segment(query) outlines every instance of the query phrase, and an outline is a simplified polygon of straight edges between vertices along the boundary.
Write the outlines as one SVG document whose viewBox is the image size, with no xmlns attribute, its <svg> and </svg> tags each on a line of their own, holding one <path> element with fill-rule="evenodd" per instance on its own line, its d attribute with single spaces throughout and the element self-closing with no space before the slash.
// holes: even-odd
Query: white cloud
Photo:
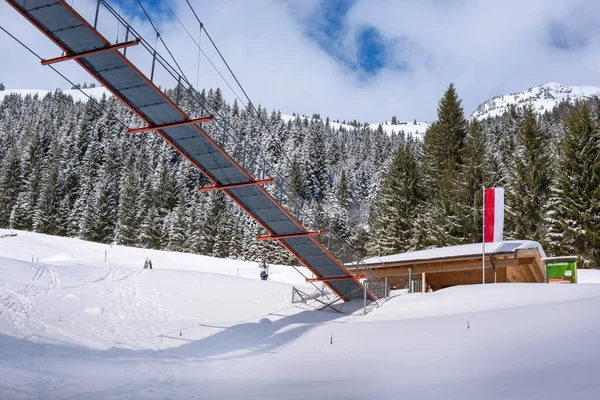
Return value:
<svg viewBox="0 0 600 400">
<path fill-rule="evenodd" d="M 364 81 L 326 52 L 306 35 L 311 16 L 319 6 L 319 1 L 287 1 L 265 0 L 241 1 L 196 1 L 192 4 L 254 102 L 286 112 L 317 113 L 335 118 L 374 121 L 389 119 L 393 114 L 402 119 L 432 120 L 435 116 L 437 102 L 449 82 L 453 81 L 464 100 L 465 111 L 469 113 L 480 103 L 494 95 L 517 91 L 549 81 L 572 85 L 600 85 L 600 31 L 591 16 L 600 14 L 600 3 L 593 0 L 555 1 L 538 0 L 493 2 L 485 1 L 410 2 L 359 0 L 347 15 L 348 35 L 360 25 L 374 25 L 390 40 L 405 40 L 409 46 L 398 46 L 391 59 L 410 66 L 405 72 L 384 68 L 376 76 Z M 48 88 L 69 86 L 0 31 L 0 80 L 9 88 Z M 58 49 L 5 2 L 0 2 L 0 23 L 45 57 L 58 56 Z M 172 49 L 191 81 L 195 83 L 197 50 L 178 24 L 165 12 L 159 23 L 163 38 Z M 577 35 L 587 35 L 585 46 L 571 50 L 563 50 L 551 46 L 549 31 L 551 23 L 558 21 L 568 27 L 578 26 Z M 201 59 L 201 86 L 221 86 L 227 96 L 232 97 L 206 60 Z M 198 31 L 194 18 L 183 0 L 169 1 L 179 10 L 178 15 L 195 36 Z M 77 82 L 92 80 L 73 61 L 58 66 Z M 75 0 L 75 7 L 89 18 L 93 16 L 94 3 L 87 0 Z M 129 17 L 150 41 L 152 36 L 149 24 L 142 19 Z M 116 28 L 113 24 L 102 28 L 110 40 L 115 40 Z M 201 43 L 215 63 L 219 57 L 210 49 L 204 36 Z M 142 50 L 132 48 L 127 54 L 137 58 Z M 149 72 L 150 61 L 140 61 L 143 71 Z M 398 53 L 404 48 L 411 49 L 407 54 Z M 224 74 L 224 65 L 216 63 Z"/>
</svg>

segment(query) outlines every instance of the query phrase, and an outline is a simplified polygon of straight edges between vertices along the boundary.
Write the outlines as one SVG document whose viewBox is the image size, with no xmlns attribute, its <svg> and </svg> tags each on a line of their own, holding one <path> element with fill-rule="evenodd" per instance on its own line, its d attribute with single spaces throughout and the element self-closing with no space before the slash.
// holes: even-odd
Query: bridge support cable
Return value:
<svg viewBox="0 0 600 400">
<path fill-rule="evenodd" d="M 234 158 L 235 148 L 226 151 L 224 139 L 220 145 L 211 134 L 197 123 L 190 123 L 191 118 L 166 94 L 116 48 L 89 56 L 74 58 L 76 62 L 126 105 L 145 122 L 146 127 L 136 128 L 141 131 L 151 128 L 210 180 L 213 185 L 212 189 L 223 189 L 232 201 L 251 216 L 268 234 L 265 238 L 276 240 L 318 278 L 332 278 L 346 276 L 348 279 L 332 279 L 323 281 L 336 295 L 345 300 L 359 298 L 364 288 L 361 282 L 348 271 L 346 261 L 341 261 L 332 254 L 333 248 L 326 248 L 315 237 L 315 230 L 309 231 L 260 184 L 246 168 L 246 162 L 239 163 Z M 67 54 L 75 54 L 107 47 L 112 45 L 64 0 L 5 0 Z M 151 53 L 153 62 L 163 66 L 166 72 L 192 94 L 197 93 L 184 75 L 172 67 L 142 38 L 140 47 Z M 265 155 L 250 154 L 249 165 L 264 176 L 267 172 Z M 224 127 L 222 117 L 215 113 L 213 123 Z M 140 37 L 123 19 L 124 26 L 136 37 Z M 368 290 L 368 298 L 376 301 L 376 296 Z M 223 128 L 223 139 L 227 133 L 227 129 Z M 230 186 L 241 183 L 245 184 L 237 187 Z M 173 59 L 172 55 L 165 43 L 165 47 Z M 314 224 L 318 223 L 315 213 Z M 203 112 L 208 110 L 203 105 Z"/>
<path fill-rule="evenodd" d="M 247 100 L 248 105 L 254 110 L 255 114 L 261 122 L 262 127 L 272 134 L 271 129 L 255 106 L 235 74 L 227 62 L 216 44 L 210 35 L 205 26 L 200 19 L 194 8 L 188 0 L 185 1 L 192 12 L 199 25 L 200 29 L 204 31 L 206 36 L 216 51 L 229 72 L 244 95 Z M 278 143 L 279 150 L 284 158 L 289 162 L 291 161 L 282 146 Z M 342 239 L 335 237 L 339 241 L 341 240 L 346 248 L 350 248 L 350 245 Z M 378 281 L 382 280 L 372 274 L 371 279 Z M 180 22 L 183 28 L 187 31 L 184 25 Z M 229 85 L 223 76 L 221 75 L 224 81 Z M 332 235 L 331 231 L 329 233 L 329 239 Z M 367 268 L 366 265 L 363 265 L 363 268 Z M 360 258 L 356 257 L 361 263 Z M 166 3 L 167 0 L 162 0 Z M 296 193 L 297 197 L 298 193 Z"/>
<path fill-rule="evenodd" d="M 96 99 L 81 89 L 80 85 L 77 85 L 65 75 L 59 71 L 52 65 L 48 65 L 53 71 L 71 85 L 71 87 L 75 88 L 88 99 L 88 101 L 95 105 L 101 112 L 101 114 L 108 116 L 109 118 L 123 126 L 127 130 L 128 125 L 120 119 L 113 114 L 108 112 L 104 107 L 100 105 Z M 34 51 L 28 46 L 7 30 L 4 27 L 0 26 L 0 29 L 29 52 L 36 57 L 41 61 L 45 60 L 41 56 Z"/>
</svg>

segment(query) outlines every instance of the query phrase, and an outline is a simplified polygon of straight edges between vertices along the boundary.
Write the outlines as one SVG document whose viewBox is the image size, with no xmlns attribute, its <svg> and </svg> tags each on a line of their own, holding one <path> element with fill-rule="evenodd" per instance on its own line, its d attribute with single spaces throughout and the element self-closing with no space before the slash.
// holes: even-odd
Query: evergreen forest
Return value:
<svg viewBox="0 0 600 400">
<path fill-rule="evenodd" d="M 285 179 L 295 195 L 279 194 L 278 198 L 289 210 L 301 203 L 317 206 L 331 217 L 332 229 L 362 257 L 396 253 L 433 247 L 480 242 L 482 221 L 482 186 L 506 188 L 505 239 L 539 240 L 548 255 L 579 255 L 586 267 L 600 267 L 600 100 L 560 104 L 553 110 L 540 114 L 530 108 L 512 108 L 501 116 L 478 121 L 466 118 L 457 90 L 451 83 L 437 104 L 437 118 L 424 135 L 386 134 L 382 128 L 370 129 L 367 124 L 353 123 L 353 129 L 334 128 L 328 119 L 322 120 L 319 115 L 286 119 L 279 113 L 227 103 L 219 89 L 201 92 L 201 99 L 227 118 L 232 134 L 229 142 L 245 160 L 260 154 L 264 158 L 248 165 L 267 163 Z M 259 226 L 220 191 L 200 192 L 197 187 L 210 185 L 209 181 L 155 133 L 128 135 L 125 128 L 141 126 L 137 117 L 112 96 L 81 103 L 57 90 L 43 97 L 8 94 L 0 104 L 0 227 L 82 238 L 86 240 L 249 260 L 267 259 L 270 263 L 293 263 L 289 255 L 275 242 L 255 240 L 261 233 Z M 197 111 L 193 100 L 183 97 L 182 106 L 191 116 Z M 250 170 L 260 180 L 261 168 Z"/>
</svg>

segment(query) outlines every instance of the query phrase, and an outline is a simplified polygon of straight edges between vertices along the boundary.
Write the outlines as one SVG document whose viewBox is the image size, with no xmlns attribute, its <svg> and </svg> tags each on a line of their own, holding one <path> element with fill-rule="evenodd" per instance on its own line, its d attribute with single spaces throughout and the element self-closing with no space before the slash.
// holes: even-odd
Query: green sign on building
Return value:
<svg viewBox="0 0 600 400">
<path fill-rule="evenodd" d="M 576 263 L 577 257 L 573 256 L 569 257 L 554 257 L 545 259 L 546 267 L 546 283 L 577 283 L 577 276 Z"/>
</svg>

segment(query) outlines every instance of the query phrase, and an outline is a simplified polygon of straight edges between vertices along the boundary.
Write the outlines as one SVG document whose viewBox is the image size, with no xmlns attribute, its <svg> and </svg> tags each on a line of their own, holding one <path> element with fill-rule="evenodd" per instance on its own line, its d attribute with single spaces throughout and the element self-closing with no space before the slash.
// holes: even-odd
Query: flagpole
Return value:
<svg viewBox="0 0 600 400">
<path fill-rule="evenodd" d="M 485 284 L 485 218 L 486 214 L 485 210 L 486 204 L 485 186 L 482 186 L 483 198 L 482 211 L 483 209 L 483 225 L 482 246 L 482 264 L 483 280 L 483 284 Z"/>
</svg>

